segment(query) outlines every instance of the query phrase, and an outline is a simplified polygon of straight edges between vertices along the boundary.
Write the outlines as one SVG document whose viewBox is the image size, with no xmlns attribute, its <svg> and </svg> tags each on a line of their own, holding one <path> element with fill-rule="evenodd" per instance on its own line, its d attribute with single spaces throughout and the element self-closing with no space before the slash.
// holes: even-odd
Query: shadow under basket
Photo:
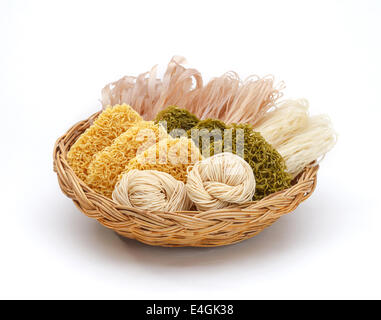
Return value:
<svg viewBox="0 0 381 320">
<path fill-rule="evenodd" d="M 179 247 L 189 246 L 200 247 L 210 247 L 227 245 L 239 242 L 254 236 L 273 223 L 283 215 L 292 211 L 312 194 L 316 186 L 316 177 L 319 166 L 315 165 L 306 168 L 294 181 L 290 188 L 270 195 L 258 201 L 251 202 L 240 206 L 233 206 L 222 209 L 205 211 L 155 212 L 142 210 L 119 205 L 112 200 L 95 192 L 77 177 L 67 162 L 66 156 L 72 145 L 76 140 L 91 124 L 99 114 L 98 112 L 86 120 L 77 123 L 62 136 L 57 141 L 54 148 L 54 170 L 57 174 L 60 187 L 64 194 L 73 200 L 74 204 L 87 216 L 95 219 L 104 226 L 113 230 L 122 236 L 140 241 L 147 244 L 156 246 Z"/>
</svg>

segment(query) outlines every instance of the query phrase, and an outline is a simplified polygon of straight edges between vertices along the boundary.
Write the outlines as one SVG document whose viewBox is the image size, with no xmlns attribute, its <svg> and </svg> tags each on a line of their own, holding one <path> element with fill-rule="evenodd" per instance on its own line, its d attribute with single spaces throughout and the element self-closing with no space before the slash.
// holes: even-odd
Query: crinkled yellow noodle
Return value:
<svg viewBox="0 0 381 320">
<path fill-rule="evenodd" d="M 86 181 L 88 167 L 95 154 L 113 143 L 114 139 L 124 132 L 137 122 L 142 120 L 139 114 L 126 104 L 121 105 L 116 105 L 113 107 L 107 107 L 98 117 L 94 122 L 77 140 L 70 149 L 67 155 L 67 159 L 69 164 L 76 174 L 81 180 Z"/>
<path fill-rule="evenodd" d="M 173 139 L 172 138 L 164 139 L 149 148 L 131 160 L 126 167 L 124 173 L 134 169 L 143 170 L 156 170 L 170 174 L 176 179 L 183 182 L 186 182 L 187 172 L 187 167 L 202 159 L 201 153 L 192 140 L 184 137 Z"/>
<path fill-rule="evenodd" d="M 110 197 L 117 181 L 119 175 L 124 169 L 130 160 L 153 145 L 160 140 L 169 137 L 165 130 L 160 125 L 156 125 L 151 121 L 140 121 L 116 138 L 112 144 L 96 154 L 89 166 L 88 171 L 87 184 L 96 191 Z"/>
</svg>

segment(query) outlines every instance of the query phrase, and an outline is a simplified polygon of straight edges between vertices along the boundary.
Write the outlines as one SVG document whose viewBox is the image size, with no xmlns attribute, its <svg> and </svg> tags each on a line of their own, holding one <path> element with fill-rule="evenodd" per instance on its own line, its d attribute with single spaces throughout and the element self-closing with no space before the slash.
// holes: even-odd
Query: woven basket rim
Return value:
<svg viewBox="0 0 381 320">
<path fill-rule="evenodd" d="M 105 196 L 95 192 L 76 176 L 66 160 L 67 153 L 80 134 L 86 130 L 100 113 L 100 110 L 87 119 L 76 123 L 63 135 L 57 139 L 54 147 L 53 158 L 53 168 L 57 175 L 60 187 L 64 194 L 73 200 L 76 206 L 89 217 L 94 218 L 107 227 L 128 238 L 133 238 L 150 245 L 173 246 L 216 246 L 234 243 L 252 237 L 274 222 L 283 215 L 292 211 L 312 194 L 316 186 L 316 175 L 319 167 L 315 162 L 308 167 L 296 178 L 296 182 L 288 189 L 274 193 L 258 201 L 253 201 L 243 205 L 230 206 L 225 208 L 205 211 L 186 211 L 168 212 L 143 210 L 120 205 Z"/>
</svg>

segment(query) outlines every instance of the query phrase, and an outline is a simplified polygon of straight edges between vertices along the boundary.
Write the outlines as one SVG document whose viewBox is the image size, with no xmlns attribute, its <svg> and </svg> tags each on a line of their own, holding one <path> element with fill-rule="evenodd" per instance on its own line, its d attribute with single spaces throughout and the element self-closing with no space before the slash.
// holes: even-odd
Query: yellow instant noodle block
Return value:
<svg viewBox="0 0 381 320">
<path fill-rule="evenodd" d="M 130 160 L 150 147 L 161 140 L 170 137 L 162 126 L 151 121 L 140 121 L 116 138 L 112 144 L 96 154 L 90 164 L 88 169 L 87 184 L 94 190 L 111 198 L 115 185 L 118 179 L 119 174 L 123 171 Z"/>
<path fill-rule="evenodd" d="M 73 145 L 67 155 L 68 162 L 78 177 L 84 181 L 86 181 L 88 167 L 95 154 L 111 144 L 117 137 L 128 129 L 137 122 L 142 120 L 139 114 L 126 104 L 121 105 L 116 105 L 113 107 L 107 107 L 98 117 L 94 122 L 77 140 Z"/>
<path fill-rule="evenodd" d="M 124 171 L 119 177 L 119 180 L 124 173 L 134 169 L 143 170 L 156 170 L 170 174 L 176 179 L 180 181 L 186 182 L 188 166 L 192 165 L 202 159 L 201 153 L 192 140 L 185 137 L 173 139 L 164 139 L 152 146 L 142 153 L 131 160 Z"/>
</svg>

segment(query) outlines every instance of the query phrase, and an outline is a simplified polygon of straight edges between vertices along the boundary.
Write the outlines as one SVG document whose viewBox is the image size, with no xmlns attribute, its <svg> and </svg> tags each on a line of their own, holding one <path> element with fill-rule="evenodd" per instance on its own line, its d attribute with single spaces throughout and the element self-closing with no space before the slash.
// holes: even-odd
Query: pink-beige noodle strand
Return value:
<svg viewBox="0 0 381 320">
<path fill-rule="evenodd" d="M 213 79 L 204 86 L 202 77 L 199 71 L 181 66 L 185 61 L 184 57 L 175 56 L 170 61 L 162 79 L 157 77 L 157 66 L 153 67 L 150 72 L 143 73 L 137 77 L 126 76 L 117 81 L 105 86 L 102 91 L 102 107 L 124 102 L 130 104 L 146 120 L 152 120 L 158 112 L 170 105 L 177 105 L 197 115 L 200 119 L 213 118 L 220 119 L 228 123 L 250 123 L 255 125 L 268 110 L 273 107 L 278 98 L 282 95 L 283 83 L 276 85 L 272 76 L 261 78 L 257 76 L 252 76 L 243 81 L 235 72 L 228 72 L 221 76 Z"/>
<path fill-rule="evenodd" d="M 110 104 L 116 104 L 120 101 L 128 101 L 145 120 L 152 120 L 159 111 L 169 105 L 180 105 L 186 108 L 185 103 L 192 100 L 190 97 L 194 95 L 194 91 L 202 87 L 202 79 L 201 75 L 197 70 L 184 68 L 181 64 L 186 62 L 184 57 L 174 56 L 169 63 L 162 80 L 157 77 L 157 66 L 153 67 L 150 72 L 143 73 L 137 77 L 126 76 L 117 81 L 105 86 L 102 91 L 102 105 L 105 107 Z M 193 83 L 195 80 L 195 88 Z"/>
</svg>

